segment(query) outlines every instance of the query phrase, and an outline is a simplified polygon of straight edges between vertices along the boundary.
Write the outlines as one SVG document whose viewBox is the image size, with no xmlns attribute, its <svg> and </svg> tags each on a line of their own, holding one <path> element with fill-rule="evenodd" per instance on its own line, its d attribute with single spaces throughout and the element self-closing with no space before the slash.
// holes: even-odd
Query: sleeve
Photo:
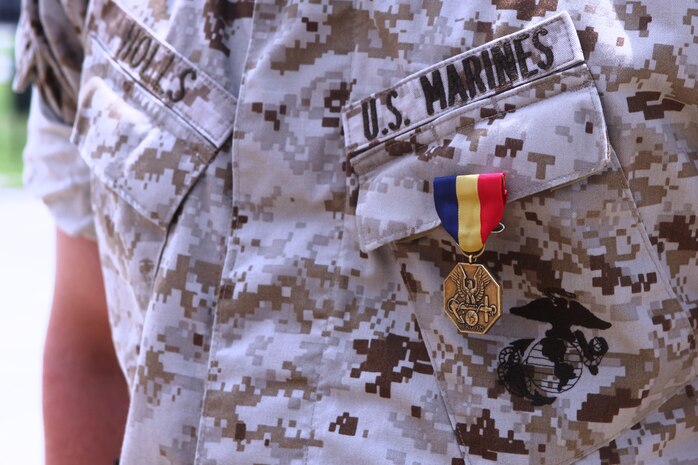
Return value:
<svg viewBox="0 0 698 465">
<path fill-rule="evenodd" d="M 84 54 L 81 41 L 86 5 L 80 0 L 24 0 L 16 40 L 17 73 L 14 82 L 14 88 L 20 91 L 32 85 L 33 90 L 27 130 L 27 143 L 24 150 L 24 188 L 31 194 L 43 200 L 51 212 L 58 228 L 71 235 L 80 235 L 94 239 L 94 227 L 90 196 L 90 172 L 77 149 L 69 140 L 72 125 L 75 118 L 81 66 Z"/>
<path fill-rule="evenodd" d="M 39 91 L 44 102 L 60 120 L 67 124 L 72 124 L 75 117 L 77 95 L 84 52 L 82 44 L 86 6 L 83 0 L 23 0 L 15 47 L 17 70 L 14 82 L 15 90 L 22 91 L 32 83 Z"/>
<path fill-rule="evenodd" d="M 49 209 L 58 228 L 70 235 L 80 235 L 94 240 L 95 236 L 90 191 L 90 171 L 77 149 L 69 140 L 71 126 L 56 120 L 47 107 L 43 105 L 42 96 L 34 90 L 29 116 L 27 132 L 27 143 L 24 150 L 24 170 L 23 177 L 25 189 L 32 195 L 43 200 Z"/>
</svg>

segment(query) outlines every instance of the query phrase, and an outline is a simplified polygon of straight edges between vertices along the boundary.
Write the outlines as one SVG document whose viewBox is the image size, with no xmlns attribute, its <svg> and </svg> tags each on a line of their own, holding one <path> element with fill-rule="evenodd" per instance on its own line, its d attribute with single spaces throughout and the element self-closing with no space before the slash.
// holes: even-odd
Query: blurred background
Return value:
<svg viewBox="0 0 698 465">
<path fill-rule="evenodd" d="M 54 246 L 53 224 L 47 211 L 40 202 L 30 197 L 21 190 L 22 151 L 26 138 L 26 123 L 29 96 L 12 94 L 11 83 L 14 72 L 14 38 L 21 0 L 0 0 L 0 439 L 0 465 L 18 464 L 39 465 L 43 463 L 43 443 L 41 409 L 41 358 L 53 284 Z"/>
</svg>

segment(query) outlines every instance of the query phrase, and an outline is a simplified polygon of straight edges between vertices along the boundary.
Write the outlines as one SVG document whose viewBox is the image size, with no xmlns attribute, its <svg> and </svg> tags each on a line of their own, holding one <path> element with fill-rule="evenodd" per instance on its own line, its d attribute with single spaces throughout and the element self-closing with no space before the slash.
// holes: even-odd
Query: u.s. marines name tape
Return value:
<svg viewBox="0 0 698 465">
<path fill-rule="evenodd" d="M 396 136 L 425 123 L 452 109 L 490 96 L 575 65 L 583 61 L 583 53 L 572 22 L 567 13 L 563 12 L 532 27 L 504 37 L 445 60 L 404 79 L 392 87 L 378 92 L 360 101 L 351 103 L 342 114 L 348 153 L 357 152 Z"/>
</svg>

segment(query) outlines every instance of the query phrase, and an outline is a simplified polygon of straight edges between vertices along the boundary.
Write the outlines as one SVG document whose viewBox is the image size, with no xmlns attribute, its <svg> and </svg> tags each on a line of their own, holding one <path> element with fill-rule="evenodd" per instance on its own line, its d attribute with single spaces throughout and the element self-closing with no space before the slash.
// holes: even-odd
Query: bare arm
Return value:
<svg viewBox="0 0 698 465">
<path fill-rule="evenodd" d="M 56 280 L 53 303 L 44 352 L 43 379 L 43 405 L 46 448 L 46 465 L 113 465 L 119 455 L 128 405 L 128 394 L 126 384 L 117 362 L 112 343 L 97 247 L 95 243 L 83 238 L 69 236 L 57 229 Z"/>
</svg>

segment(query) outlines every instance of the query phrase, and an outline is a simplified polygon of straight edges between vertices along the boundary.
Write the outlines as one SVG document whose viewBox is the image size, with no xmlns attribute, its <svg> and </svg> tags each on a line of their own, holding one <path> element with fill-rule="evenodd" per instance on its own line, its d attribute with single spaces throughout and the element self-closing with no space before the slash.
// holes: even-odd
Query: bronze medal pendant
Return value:
<svg viewBox="0 0 698 465">
<path fill-rule="evenodd" d="M 446 314 L 461 334 L 485 334 L 501 316 L 501 287 L 485 266 L 475 263 L 459 263 L 450 273 L 444 282 L 444 309 Z"/>
<path fill-rule="evenodd" d="M 473 262 L 484 252 L 486 240 L 491 233 L 504 231 L 501 222 L 507 197 L 507 191 L 504 184 L 505 173 L 492 173 L 435 178 L 433 183 L 435 207 L 443 226 L 456 242 L 467 258 L 468 263 L 458 263 L 445 280 L 443 284 L 445 314 L 453 323 L 460 334 L 486 334 L 502 314 L 502 301 L 500 285 L 485 266 Z"/>
</svg>

